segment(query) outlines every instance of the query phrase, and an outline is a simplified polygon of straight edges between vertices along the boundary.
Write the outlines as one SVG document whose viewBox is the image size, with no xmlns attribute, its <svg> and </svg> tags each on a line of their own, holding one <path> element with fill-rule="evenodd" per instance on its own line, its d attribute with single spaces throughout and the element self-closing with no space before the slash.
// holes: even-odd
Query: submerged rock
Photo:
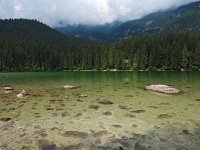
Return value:
<svg viewBox="0 0 200 150">
<path fill-rule="evenodd" d="M 79 88 L 77 86 L 67 85 L 63 86 L 64 89 L 74 89 Z"/>
<path fill-rule="evenodd" d="M 200 102 L 200 99 L 196 99 L 195 101 Z"/>
<path fill-rule="evenodd" d="M 12 91 L 14 89 L 11 87 L 3 87 L 4 90 L 8 91 Z"/>
<path fill-rule="evenodd" d="M 64 150 L 74 150 L 81 149 L 85 146 L 84 145 L 83 143 L 79 143 L 79 144 L 70 145 L 66 147 L 64 147 Z"/>
<path fill-rule="evenodd" d="M 0 121 L 6 122 L 11 120 L 11 118 L 0 118 Z"/>
<path fill-rule="evenodd" d="M 115 128 L 122 128 L 122 126 L 120 125 L 115 124 L 117 125 L 111 125 Z"/>
<path fill-rule="evenodd" d="M 161 103 L 158 105 L 168 105 L 169 107 L 170 103 Z"/>
<path fill-rule="evenodd" d="M 78 113 L 73 117 L 80 117 L 82 114 L 83 113 Z"/>
<path fill-rule="evenodd" d="M 84 98 L 89 96 L 81 94 L 80 96 L 79 94 L 79 98 Z"/>
<path fill-rule="evenodd" d="M 47 111 L 54 110 L 54 108 L 46 108 Z"/>
<path fill-rule="evenodd" d="M 47 140 L 41 139 L 42 140 L 38 140 L 37 144 L 38 150 L 55 150 L 56 148 L 56 144 L 54 144 L 54 143 Z"/>
<path fill-rule="evenodd" d="M 127 106 L 123 105 L 119 105 L 119 108 L 125 110 L 132 109 Z"/>
<path fill-rule="evenodd" d="M 171 115 L 165 114 L 161 114 L 156 118 L 161 119 L 168 119 L 174 117 Z"/>
<path fill-rule="evenodd" d="M 155 108 L 156 109 L 160 107 L 155 106 L 147 106 L 150 108 Z"/>
<path fill-rule="evenodd" d="M 160 93 L 168 95 L 177 95 L 181 93 L 181 91 L 175 88 L 165 85 L 150 85 L 148 86 L 147 87 L 146 85 L 145 90 L 151 92 Z"/>
<path fill-rule="evenodd" d="M 144 110 L 135 110 L 130 112 L 137 113 L 144 113 L 146 111 Z"/>
<path fill-rule="evenodd" d="M 99 106 L 95 105 L 90 105 L 88 108 L 96 110 L 100 109 L 99 108 Z"/>
<path fill-rule="evenodd" d="M 112 105 L 114 103 L 108 100 L 102 100 L 97 102 L 100 104 L 107 105 Z"/>
<path fill-rule="evenodd" d="M 37 135 L 43 137 L 47 137 L 47 134 L 45 129 L 42 129 L 34 131 L 34 135 Z"/>
<path fill-rule="evenodd" d="M 16 95 L 18 96 L 16 97 L 20 98 L 24 98 L 24 96 L 20 93 Z"/>
<path fill-rule="evenodd" d="M 8 91 L 12 91 L 14 89 L 9 85 L 4 84 L 3 87 L 4 90 Z"/>
<path fill-rule="evenodd" d="M 29 93 L 24 90 L 22 90 L 22 92 L 18 94 L 17 95 L 18 98 L 23 98 L 27 96 L 28 94 Z"/>
<path fill-rule="evenodd" d="M 137 116 L 130 114 L 126 114 L 123 116 L 130 118 L 135 118 Z"/>
<path fill-rule="evenodd" d="M 137 128 L 135 127 L 139 127 L 135 124 L 132 124 L 132 127 Z"/>
<path fill-rule="evenodd" d="M 135 144 L 135 150 L 149 150 L 147 148 L 138 142 Z"/>
<path fill-rule="evenodd" d="M 124 148 L 122 146 L 118 146 L 113 149 L 115 150 L 124 150 Z"/>
<path fill-rule="evenodd" d="M 79 99 L 76 101 L 81 102 L 85 102 L 83 100 Z"/>
<path fill-rule="evenodd" d="M 67 131 L 61 135 L 64 137 L 68 137 L 79 138 L 83 139 L 87 138 L 88 134 L 89 133 L 84 132 L 74 131 Z"/>
<path fill-rule="evenodd" d="M 111 116 L 113 114 L 109 111 L 105 112 L 102 114 L 106 116 Z"/>
<path fill-rule="evenodd" d="M 62 112 L 61 115 L 63 117 L 70 116 L 70 114 L 66 111 L 64 112 Z"/>
<path fill-rule="evenodd" d="M 106 130 L 98 131 L 91 130 L 92 135 L 95 137 L 101 137 L 101 136 L 109 134 L 110 133 Z"/>
<path fill-rule="evenodd" d="M 183 130 L 181 131 L 185 134 L 190 134 L 188 130 Z"/>
<path fill-rule="evenodd" d="M 129 98 L 133 97 L 133 95 L 125 95 L 125 97 Z"/>
</svg>

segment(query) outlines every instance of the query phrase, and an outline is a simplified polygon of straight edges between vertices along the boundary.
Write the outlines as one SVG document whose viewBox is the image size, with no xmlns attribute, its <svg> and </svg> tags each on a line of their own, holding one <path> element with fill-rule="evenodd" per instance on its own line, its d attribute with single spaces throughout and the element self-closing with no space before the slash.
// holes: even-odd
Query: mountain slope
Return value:
<svg viewBox="0 0 200 150">
<path fill-rule="evenodd" d="M 170 10 L 163 12 L 158 12 L 144 17 L 144 18 L 127 22 L 118 27 L 110 36 L 114 39 L 121 39 L 126 38 L 129 36 L 135 36 L 146 33 L 151 34 L 162 34 L 174 32 L 181 32 L 188 31 L 195 32 L 200 31 L 200 1 L 196 2 L 194 2 L 184 6 L 182 6 L 176 9 Z"/>
<path fill-rule="evenodd" d="M 35 20 L 19 19 L 10 19 L 8 20 L 0 20 L 0 71 L 2 70 L 6 71 L 33 70 L 37 71 L 40 70 L 50 70 L 71 69 L 76 66 L 80 67 L 80 58 L 79 60 L 76 58 L 90 52 L 93 54 L 96 47 L 99 45 L 91 41 L 79 38 L 71 37 L 65 35 Z"/>
<path fill-rule="evenodd" d="M 7 39 L 18 39 L 40 41 L 42 40 L 51 42 L 53 41 L 57 41 L 65 38 L 67 36 L 65 36 L 45 25 L 35 20 L 19 19 L 11 19 L 7 20 L 0 20 L 0 38 Z"/>
<path fill-rule="evenodd" d="M 163 34 L 175 32 L 182 32 L 186 31 L 195 32 L 199 32 L 200 30 L 200 1 L 198 1 L 180 7 L 175 9 L 171 9 L 163 12 L 159 12 L 151 14 L 140 19 L 136 20 L 129 21 L 124 23 L 120 22 L 116 22 L 109 24 L 98 26 L 86 26 L 82 25 L 74 26 L 67 26 L 60 28 L 55 28 L 59 31 L 68 35 L 78 36 L 81 37 L 102 41 L 111 41 L 124 39 L 130 36 L 136 36 L 147 33 L 148 34 Z"/>
<path fill-rule="evenodd" d="M 18 40 L 31 41 L 40 42 L 53 43 L 60 42 L 58 43 L 65 42 L 65 43 L 69 42 L 72 44 L 75 42 L 83 42 L 83 44 L 86 40 L 84 39 L 67 36 L 63 34 L 58 31 L 53 29 L 46 25 L 36 20 L 22 19 L 9 19 L 1 20 L 0 18 L 0 39 L 6 39 L 11 40 L 13 39 Z M 87 42 L 89 42 L 88 39 Z"/>
<path fill-rule="evenodd" d="M 109 41 L 110 39 L 110 35 L 116 28 L 122 24 L 121 22 L 114 22 L 114 23 L 102 25 L 93 26 L 81 25 L 68 25 L 63 27 L 55 28 L 57 30 L 67 35 L 79 37 L 86 38 L 92 40 L 105 41 Z"/>
<path fill-rule="evenodd" d="M 200 69 L 200 33 L 177 33 L 154 36 L 149 35 L 145 35 L 129 38 L 120 42 L 101 44 L 78 38 L 72 38 L 64 35 L 39 22 L 33 20 L 18 19 L 14 20 L 0 20 L 0 71 L 25 71 L 72 70 L 82 69 L 85 70 L 103 70 L 108 69 L 131 70 L 155 70 L 159 69 L 164 70 L 178 70 L 182 69 L 191 70 L 196 70 Z"/>
</svg>

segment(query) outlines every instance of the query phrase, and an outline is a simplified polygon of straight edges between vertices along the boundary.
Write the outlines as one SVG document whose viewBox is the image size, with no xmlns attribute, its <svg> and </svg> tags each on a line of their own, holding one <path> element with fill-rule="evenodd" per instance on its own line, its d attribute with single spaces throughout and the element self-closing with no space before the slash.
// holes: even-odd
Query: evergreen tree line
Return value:
<svg viewBox="0 0 200 150">
<path fill-rule="evenodd" d="M 145 35 L 137 37 L 134 37 L 115 43 L 97 44 L 89 42 L 80 42 L 79 40 L 68 42 L 63 42 L 50 43 L 41 41 L 14 39 L 0 39 L 0 71 L 36 71 L 49 70 L 53 71 L 57 70 L 104 70 L 108 69 L 131 70 L 182 70 L 180 69 L 189 70 L 200 70 L 200 34 L 180 33 L 175 33 L 173 34 L 155 36 Z"/>
<path fill-rule="evenodd" d="M 177 33 L 162 35 L 144 35 L 136 37 L 132 37 L 115 43 L 99 43 L 79 38 L 70 37 L 66 36 L 35 20 L 19 19 L 11 19 L 7 20 L 0 20 L 0 71 L 21 71 L 64 70 L 104 70 L 108 69 L 131 70 L 179 70 L 183 69 L 188 70 L 200 70 L 200 33 Z"/>
</svg>

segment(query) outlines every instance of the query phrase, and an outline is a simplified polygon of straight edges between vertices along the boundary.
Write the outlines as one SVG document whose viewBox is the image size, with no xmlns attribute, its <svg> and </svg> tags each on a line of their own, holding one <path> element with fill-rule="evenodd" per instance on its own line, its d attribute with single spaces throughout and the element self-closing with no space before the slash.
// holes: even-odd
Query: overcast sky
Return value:
<svg viewBox="0 0 200 150">
<path fill-rule="evenodd" d="M 124 21 L 141 18 L 141 17 L 153 12 L 159 11 L 160 10 L 164 10 L 168 9 L 172 7 L 176 7 L 196 0 L 0 0 L 0 19 L 13 18 L 23 18 L 36 19 L 45 23 L 53 27 L 58 26 L 61 21 L 65 24 L 79 24 L 94 25 L 108 23 L 118 20 L 120 21 Z"/>
</svg>

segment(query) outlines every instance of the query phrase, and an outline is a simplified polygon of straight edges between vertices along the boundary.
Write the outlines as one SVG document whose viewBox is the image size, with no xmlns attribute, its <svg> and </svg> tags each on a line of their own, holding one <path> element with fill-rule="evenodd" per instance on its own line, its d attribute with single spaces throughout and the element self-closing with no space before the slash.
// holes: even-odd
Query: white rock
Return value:
<svg viewBox="0 0 200 150">
<path fill-rule="evenodd" d="M 13 90 L 13 88 L 8 86 L 9 87 L 4 87 L 3 86 L 4 90 L 10 91 L 8 90 Z"/>
<path fill-rule="evenodd" d="M 147 91 L 153 92 L 160 93 L 168 95 L 177 95 L 181 93 L 181 91 L 175 88 L 165 85 L 148 85 L 150 86 L 146 86 L 145 89 Z"/>
<path fill-rule="evenodd" d="M 21 93 L 17 94 L 17 97 L 19 98 L 23 98 L 25 97 L 21 94 L 23 93 Z"/>
<path fill-rule="evenodd" d="M 24 90 L 22 90 L 22 92 L 18 94 L 17 95 L 18 98 L 23 98 L 27 96 L 27 92 Z"/>
<path fill-rule="evenodd" d="M 88 96 L 86 95 L 82 95 L 82 94 L 78 97 L 80 98 L 84 98 Z"/>
<path fill-rule="evenodd" d="M 66 85 L 62 87 L 64 87 L 64 89 L 74 89 L 78 87 L 76 86 L 68 85 Z"/>
</svg>

